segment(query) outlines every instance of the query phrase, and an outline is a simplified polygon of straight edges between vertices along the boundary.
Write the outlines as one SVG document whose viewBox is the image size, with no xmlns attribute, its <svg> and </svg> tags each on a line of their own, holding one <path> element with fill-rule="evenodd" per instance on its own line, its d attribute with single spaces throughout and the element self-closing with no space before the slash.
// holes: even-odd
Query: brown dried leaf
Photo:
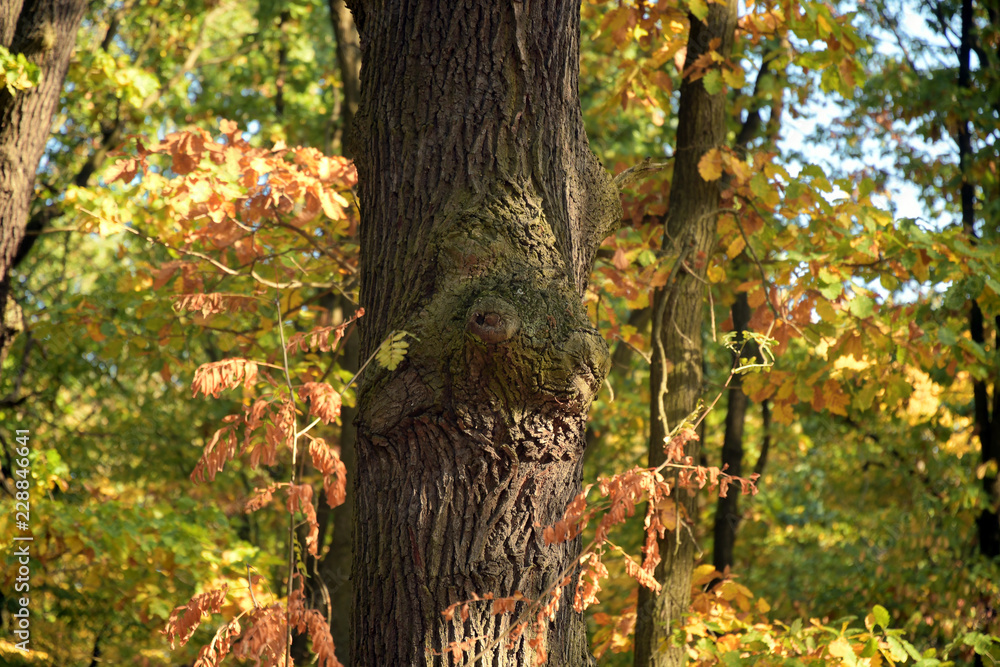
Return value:
<svg viewBox="0 0 1000 667">
<path fill-rule="evenodd" d="M 256 362 L 241 358 L 232 358 L 221 361 L 204 364 L 197 369 L 192 383 L 193 397 L 200 392 L 207 396 L 218 398 L 223 390 L 235 388 L 242 382 L 245 388 L 249 389 L 257 381 L 258 369 Z"/>
<path fill-rule="evenodd" d="M 200 311 L 203 316 L 231 312 L 252 312 L 256 311 L 258 303 L 254 297 L 220 293 L 211 293 L 207 294 L 182 294 L 171 297 L 174 303 L 173 307 L 177 311 Z"/>
<path fill-rule="evenodd" d="M 291 513 L 301 511 L 305 514 L 309 529 L 306 539 L 307 552 L 314 556 L 318 555 L 318 539 L 319 527 L 315 507 L 312 502 L 313 494 L 313 487 L 307 484 L 289 485 L 288 492 L 287 510 Z"/>
<path fill-rule="evenodd" d="M 301 399 L 309 401 L 310 407 L 309 415 L 319 417 L 323 422 L 328 424 L 337 420 L 341 414 L 342 400 L 340 394 L 329 384 L 321 382 L 309 382 L 302 384 L 298 392 Z"/>
<path fill-rule="evenodd" d="M 324 488 L 328 505 L 335 508 L 346 501 L 346 467 L 337 454 L 321 439 L 311 437 L 309 451 L 313 465 L 323 476 Z"/>
<path fill-rule="evenodd" d="M 179 640 L 181 646 L 185 645 L 199 625 L 203 614 L 213 614 L 219 612 L 227 596 L 228 586 L 224 584 L 222 588 L 205 592 L 192 597 L 188 604 L 176 607 L 172 612 L 163 631 L 171 643 L 172 649 L 175 644 L 175 640 Z"/>
</svg>

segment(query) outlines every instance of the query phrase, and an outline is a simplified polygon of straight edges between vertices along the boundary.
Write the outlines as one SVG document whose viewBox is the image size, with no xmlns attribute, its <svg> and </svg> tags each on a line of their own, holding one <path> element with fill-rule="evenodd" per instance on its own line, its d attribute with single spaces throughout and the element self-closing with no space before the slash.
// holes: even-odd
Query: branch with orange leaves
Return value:
<svg viewBox="0 0 1000 667">
<path fill-rule="evenodd" d="M 341 291 L 339 284 L 335 282 L 321 283 L 302 281 L 291 281 L 283 283 L 270 280 L 263 277 L 253 270 L 248 273 L 232 268 L 203 253 L 197 251 L 175 247 L 157 238 L 144 233 L 133 227 L 122 225 L 122 229 L 148 242 L 153 243 L 173 252 L 183 255 L 197 258 L 210 264 L 227 275 L 236 276 L 247 275 L 263 286 L 279 290 L 296 289 L 303 287 L 319 289 L 334 289 Z M 78 207 L 81 212 L 86 213 L 96 218 L 97 216 L 88 210 Z"/>
</svg>

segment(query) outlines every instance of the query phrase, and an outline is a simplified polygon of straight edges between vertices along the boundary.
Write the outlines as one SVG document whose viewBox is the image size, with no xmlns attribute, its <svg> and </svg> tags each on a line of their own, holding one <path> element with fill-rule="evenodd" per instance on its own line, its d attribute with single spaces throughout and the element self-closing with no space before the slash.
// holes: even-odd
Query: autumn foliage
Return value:
<svg viewBox="0 0 1000 667">
<path fill-rule="evenodd" d="M 998 504 L 997 468 L 1000 282 L 996 196 L 1000 26 L 992 9 L 973 1 L 973 26 L 961 42 L 961 3 L 744 2 L 733 53 L 708 43 L 705 55 L 684 67 L 692 21 L 704 20 L 713 0 L 672 3 L 588 0 L 582 4 L 580 100 L 592 147 L 612 174 L 638 174 L 623 181 L 624 220 L 599 250 L 584 300 L 592 323 L 613 347 L 613 370 L 592 407 L 583 488 L 554 525 L 533 527 L 547 546 L 580 540 L 580 555 L 536 598 L 485 590 L 437 611 L 457 628 L 475 606 L 489 607 L 510 646 L 525 638 L 540 664 L 560 604 L 587 615 L 592 651 L 602 665 L 631 665 L 639 586 L 659 591 L 660 539 L 669 534 L 697 544 L 689 612 L 670 631 L 693 665 L 945 665 L 998 659 L 1000 573 L 979 536 Z M 33 246 L 11 275 L 24 329 L 2 364 L 0 415 L 5 426 L 32 429 L 33 604 L 38 664 L 237 664 L 285 665 L 295 650 L 324 667 L 337 666 L 329 607 L 350 603 L 328 591 L 316 564 L 331 553 L 331 510 L 347 503 L 350 489 L 343 434 L 365 364 L 393 371 L 405 362 L 411 335 L 395 329 L 369 359 L 347 359 L 358 320 L 357 171 L 343 153 L 347 100 L 324 3 L 187 3 L 91 3 L 33 198 Z M 704 269 L 704 388 L 700 404 L 663 442 L 664 465 L 644 465 L 650 401 L 650 295 L 691 269 Z M 685 78 L 723 96 L 728 125 L 725 145 L 706 147 L 697 172 L 719 191 L 714 250 L 694 256 L 665 236 L 681 83 Z M 709 565 L 716 497 L 740 495 L 736 560 L 722 572 Z M 741 474 L 719 462 L 733 379 L 748 400 Z M 22 94 L 38 84 L 30 60 L 0 47 L 0 94 Z M 457 635 L 438 660 L 471 665 L 484 648 L 480 637 Z M 730 307 L 744 296 L 751 311 L 746 332 L 736 333 Z M 960 42 L 974 54 L 967 82 L 958 88 Z M 971 223 L 964 217 L 962 185 L 973 188 Z M 16 575 L 9 567 L 0 588 L 10 602 Z M 0 662 L 22 657 L 3 639 Z M 6 458 L 1 486 L 14 490 Z M 959 136 L 972 148 L 958 157 Z"/>
</svg>

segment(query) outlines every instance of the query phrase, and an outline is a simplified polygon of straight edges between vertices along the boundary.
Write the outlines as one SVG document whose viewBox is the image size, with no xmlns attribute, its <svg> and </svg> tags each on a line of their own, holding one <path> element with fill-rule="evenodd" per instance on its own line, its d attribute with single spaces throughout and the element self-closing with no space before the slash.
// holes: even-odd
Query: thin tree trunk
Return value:
<svg viewBox="0 0 1000 667">
<path fill-rule="evenodd" d="M 771 431 L 771 414 L 769 400 L 764 400 L 761 405 L 762 429 L 762 439 L 760 451 L 757 461 L 754 466 L 753 472 L 760 478 L 766 468 L 772 438 Z"/>
<path fill-rule="evenodd" d="M 352 665 L 350 635 L 353 592 L 351 573 L 353 553 L 353 520 L 355 491 L 353 483 L 348 485 L 345 502 L 336 508 L 322 507 L 319 515 L 321 544 L 325 543 L 327 531 L 331 533 L 328 549 L 315 566 L 315 573 L 322 581 L 314 587 L 313 605 L 329 616 L 331 632 L 338 659 L 345 665 Z M 360 78 L 361 59 L 359 37 L 351 13 L 342 0 L 330 0 L 331 21 L 337 47 L 337 57 L 344 99 L 339 108 L 338 129 L 342 155 L 350 156 L 346 139 L 351 133 L 360 98 Z M 356 472 L 356 428 L 354 423 L 358 408 L 345 406 L 342 411 L 339 437 L 340 457 L 347 469 L 348 479 L 353 480 Z M 345 370 L 357 372 L 359 366 L 359 336 L 356 332 L 345 340 L 341 365 Z M 356 307 L 345 298 L 331 296 L 330 308 L 341 314 L 333 319 L 339 324 L 354 315 Z"/>
<path fill-rule="evenodd" d="M 74 49 L 76 31 L 86 7 L 86 0 L 39 0 L 26 3 L 22 0 L 0 0 L 0 44 L 14 54 L 22 53 L 41 70 L 41 78 L 38 85 L 13 94 L 0 87 L 0 367 L 19 328 L 19 308 L 14 304 L 8 305 L 9 289 L 9 272 L 25 233 L 34 186 L 35 174 L 49 135 L 52 115 L 58 103 L 69 61 Z"/>
<path fill-rule="evenodd" d="M 338 659 L 345 665 L 351 665 L 350 636 L 352 590 L 351 567 L 353 546 L 352 533 L 352 519 L 354 512 L 354 489 L 349 485 L 344 503 L 331 511 L 329 519 L 332 532 L 328 551 L 319 567 L 319 572 L 330 596 L 332 606 L 330 619 L 332 635 Z M 341 459 L 345 465 L 350 480 L 354 478 L 356 470 L 356 429 L 354 423 L 357 413 L 356 407 L 345 406 L 342 410 L 339 442 Z M 359 338 L 356 332 L 345 341 L 343 368 L 350 371 L 358 370 Z M 346 317 L 353 316 L 354 309 L 343 303 Z"/>
<path fill-rule="evenodd" d="M 585 422 L 589 405 L 608 369 L 608 347 L 587 321 L 582 299 L 597 246 L 621 219 L 618 191 L 587 145 L 577 93 L 579 4 L 568 0 L 539 3 L 475 1 L 457 3 L 357 1 L 352 7 L 363 45 L 362 92 L 355 128 L 361 211 L 361 358 L 366 358 L 394 329 L 409 332 L 407 356 L 395 371 L 371 365 L 362 378 L 358 419 L 352 658 L 358 666 L 454 664 L 443 652 L 450 642 L 468 640 L 486 665 L 527 665 L 537 652 L 528 640 L 539 638 L 551 664 L 577 667 L 591 663 L 583 618 L 572 610 L 573 585 L 566 586 L 555 621 L 546 624 L 544 638 L 528 633 L 508 643 L 506 633 L 515 621 L 509 614 L 492 615 L 490 603 L 471 603 L 468 618 L 442 616 L 448 605 L 482 595 L 540 597 L 574 568 L 579 542 L 546 545 L 542 529 L 558 520 L 580 489 Z"/>
<path fill-rule="evenodd" d="M 732 378 L 728 391 L 728 401 L 721 464 L 728 474 L 741 477 L 744 451 L 744 432 L 745 418 L 749 400 L 742 388 L 742 375 L 738 374 Z M 714 527 L 713 564 L 720 573 L 733 565 L 733 555 L 737 529 L 740 521 L 739 502 L 739 493 L 733 490 L 724 497 L 718 497 Z M 734 330 L 738 335 L 736 341 L 737 349 L 744 345 L 744 351 L 733 356 L 747 358 L 755 355 L 743 336 L 752 315 L 746 292 L 737 292 L 735 301 L 731 308 Z"/>
<path fill-rule="evenodd" d="M 717 183 L 703 181 L 696 166 L 704 153 L 725 143 L 725 94 L 709 95 L 700 81 L 685 80 L 681 85 L 675 166 L 668 205 L 665 242 L 673 245 L 683 262 L 674 282 L 654 291 L 653 356 L 651 367 L 651 404 L 649 465 L 658 466 L 664 459 L 664 442 L 670 431 L 693 412 L 702 393 L 702 327 L 706 268 L 716 240 L 716 221 L 720 195 Z M 663 649 L 688 606 L 696 546 L 686 531 L 669 531 L 659 545 L 662 559 L 655 575 L 664 587 L 658 596 L 642 586 L 639 592 L 634 664 L 638 667 L 684 664 L 684 647 L 672 646 Z M 712 40 L 719 40 L 717 50 L 725 56 L 732 50 L 737 18 L 736 0 L 729 0 L 725 5 L 712 3 L 705 24 L 692 17 L 685 67 L 691 65 L 701 55 L 708 52 Z M 683 490 L 677 490 L 676 498 L 693 517 L 696 498 Z M 698 451 L 687 451 L 697 460 Z"/>
<path fill-rule="evenodd" d="M 1000 430 L 996 422 L 1000 400 L 1000 369 L 994 369 L 992 412 L 990 403 L 989 388 L 984 380 L 973 380 L 974 417 L 981 448 L 981 463 L 1000 462 Z M 980 552 L 987 560 L 1000 556 L 1000 480 L 995 472 L 983 476 L 986 504 L 977 518 L 977 528 Z M 970 163 L 974 156 L 971 137 L 972 131 L 970 119 L 963 118 L 958 122 L 957 140 L 962 177 L 960 195 L 963 231 L 973 244 L 977 242 L 974 187 L 970 179 Z M 972 87 L 971 68 L 972 32 L 974 28 L 973 0 L 962 0 L 959 57 L 958 87 L 966 90 Z M 973 342 L 981 345 L 985 344 L 984 316 L 979 304 L 974 298 L 970 304 L 969 319 L 970 336 Z M 983 595 L 984 616 L 988 617 L 995 603 L 989 595 Z M 1000 343 L 1000 316 L 996 316 L 996 340 Z M 978 653 L 975 659 L 976 665 L 985 664 Z"/>
<path fill-rule="evenodd" d="M 311 607 L 320 611 L 328 620 L 337 658 L 343 665 L 351 665 L 350 650 L 350 632 L 352 593 L 351 571 L 352 553 L 352 522 L 355 490 L 349 486 L 344 503 L 332 509 L 323 501 L 317 509 L 318 541 L 321 546 L 319 558 L 314 558 L 306 552 L 307 527 L 301 527 L 297 536 L 302 549 L 305 568 L 309 576 L 305 581 L 307 594 Z M 357 414 L 357 408 L 344 405 L 341 411 L 339 433 L 336 442 L 349 479 L 353 479 L 356 466 L 356 430 L 353 422 Z M 329 294 L 324 300 L 324 306 L 329 309 L 331 316 L 324 326 L 339 325 L 355 315 L 356 305 L 341 295 Z M 340 368 L 353 373 L 358 370 L 359 335 L 353 330 L 341 344 Z M 296 663 L 309 661 L 312 657 L 307 636 L 298 633 L 293 639 L 292 656 Z"/>
<path fill-rule="evenodd" d="M 974 380 L 973 385 L 975 423 L 981 446 L 981 463 L 986 464 L 992 461 L 1000 461 L 1000 429 L 996 425 L 997 407 L 1000 403 L 997 390 L 1000 385 L 1000 369 L 995 369 L 992 406 L 988 384 L 983 380 Z M 970 163 L 974 156 L 971 139 L 972 129 L 969 119 L 961 119 L 958 125 L 957 140 L 962 178 L 960 195 L 963 231 L 974 245 L 977 241 L 974 185 L 970 179 Z M 983 477 L 983 483 L 989 505 L 980 512 L 977 522 L 980 550 L 988 559 L 1000 555 L 1000 520 L 997 509 L 1000 504 L 1000 490 L 996 473 Z M 961 8 L 961 23 L 958 84 L 960 89 L 968 89 L 972 87 L 971 69 L 972 31 L 974 27 L 973 0 L 963 0 Z M 972 299 L 969 314 L 969 324 L 972 341 L 983 346 L 986 340 L 984 315 L 978 302 Z M 1000 328 L 995 334 L 1000 341 Z M 1000 326 L 1000 315 L 996 322 Z"/>
<path fill-rule="evenodd" d="M 361 56 L 360 39 L 350 11 L 343 0 L 328 0 L 332 26 L 335 37 L 338 66 L 341 77 L 343 99 L 340 106 L 339 121 L 339 136 L 342 155 L 349 157 L 353 155 L 351 140 L 355 118 L 360 101 L 360 88 Z"/>
<path fill-rule="evenodd" d="M 727 408 L 721 465 L 730 475 L 742 476 L 744 429 L 749 400 L 743 391 L 741 375 L 736 375 L 731 380 L 727 398 Z M 713 531 L 713 564 L 720 573 L 733 564 L 736 533 L 740 521 L 739 504 L 739 494 L 734 492 L 718 499 Z M 781 96 L 776 95 L 777 102 L 772 102 L 771 115 L 766 126 L 762 128 L 760 110 L 763 106 L 761 101 L 755 102 L 749 110 L 734 143 L 735 148 L 745 150 L 763 129 L 768 141 L 773 142 L 780 126 Z M 738 363 L 740 357 L 748 358 L 760 355 L 755 343 L 743 337 L 752 315 L 746 291 L 739 291 L 731 308 L 733 330 L 738 336 L 736 342 L 739 352 L 734 355 L 734 363 Z M 764 80 L 769 76 L 783 78 L 784 72 L 771 72 L 775 53 L 778 48 L 787 49 L 787 40 L 782 40 L 764 49 L 754 87 L 754 98 L 760 94 Z"/>
</svg>

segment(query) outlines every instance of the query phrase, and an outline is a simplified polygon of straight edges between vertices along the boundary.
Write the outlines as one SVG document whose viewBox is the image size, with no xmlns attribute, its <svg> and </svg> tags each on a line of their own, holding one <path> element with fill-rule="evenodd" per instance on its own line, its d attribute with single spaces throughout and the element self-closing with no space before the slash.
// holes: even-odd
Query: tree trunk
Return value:
<svg viewBox="0 0 1000 667">
<path fill-rule="evenodd" d="M 975 427 L 980 441 L 982 465 L 1000 462 L 1000 428 L 997 424 L 997 415 L 1000 410 L 1000 368 L 995 368 L 993 373 L 994 381 L 992 402 L 987 381 L 973 380 L 973 386 Z M 970 167 L 974 157 L 971 121 L 963 117 L 958 124 L 956 140 L 959 151 L 959 163 L 962 174 L 960 195 L 963 231 L 973 245 L 979 241 L 976 229 L 975 196 Z M 986 503 L 977 518 L 977 529 L 980 554 L 987 559 L 993 559 L 1000 555 L 1000 479 L 993 468 L 982 479 Z M 971 55 L 974 25 L 973 0 L 962 0 L 958 85 L 960 89 L 972 88 Z M 977 300 L 973 299 L 970 305 L 969 318 L 970 337 L 974 343 L 985 345 L 984 315 Z M 983 592 L 981 617 L 988 618 L 996 612 L 993 596 Z M 995 341 L 1000 344 L 1000 315 L 995 320 Z M 974 660 L 977 666 L 985 664 L 978 652 Z"/>
<path fill-rule="evenodd" d="M 332 602 L 330 625 L 338 659 L 345 665 L 351 665 L 350 646 L 350 625 L 351 621 L 350 606 L 352 598 L 351 564 L 352 560 L 352 522 L 354 502 L 354 488 L 348 488 L 344 504 L 330 510 L 329 522 L 332 533 L 328 551 L 319 566 L 319 574 L 326 586 Z M 345 465 L 350 480 L 355 476 L 356 460 L 356 430 L 353 422 L 357 414 L 357 408 L 344 406 L 342 410 L 339 442 L 341 459 Z M 358 360 L 359 336 L 355 333 L 344 341 L 344 357 L 342 368 L 355 371 L 359 368 Z M 345 318 L 354 315 L 354 307 L 343 302 Z"/>
<path fill-rule="evenodd" d="M 984 465 L 994 461 L 1000 461 L 1000 431 L 996 424 L 997 411 L 1000 406 L 1000 397 L 997 390 L 1000 385 L 1000 369 L 995 369 L 992 405 L 987 381 L 973 380 L 975 426 L 981 444 L 981 461 Z M 971 162 L 975 157 L 972 145 L 972 129 L 970 119 L 964 118 L 958 123 L 956 141 L 959 151 L 959 162 L 962 173 L 960 196 L 963 231 L 973 244 L 979 243 L 976 228 L 975 194 L 970 172 Z M 992 558 L 1000 555 L 1000 520 L 997 515 L 1000 504 L 1000 482 L 994 473 L 983 476 L 983 484 L 988 504 L 977 519 L 980 550 L 985 557 Z M 974 24 L 973 0 L 962 0 L 958 86 L 962 89 L 972 88 L 971 58 Z M 983 312 L 977 300 L 973 299 L 970 305 L 969 318 L 970 336 L 972 341 L 982 346 L 986 341 Z M 1000 315 L 996 319 L 996 338 L 1000 343 Z"/>
<path fill-rule="evenodd" d="M 354 156 L 351 144 L 354 121 L 360 101 L 360 82 L 361 56 L 359 36 L 350 11 L 343 0 L 328 0 L 332 26 L 335 38 L 338 66 L 341 76 L 343 100 L 340 106 L 339 120 L 340 124 L 339 130 L 341 154 L 348 157 Z"/>
<path fill-rule="evenodd" d="M 318 542 L 321 546 L 319 557 L 314 558 L 306 551 L 307 526 L 300 527 L 297 535 L 308 577 L 305 581 L 306 591 L 311 607 L 320 611 L 328 620 L 337 658 L 343 665 L 351 665 L 350 632 L 352 591 L 351 570 L 353 541 L 352 532 L 354 489 L 348 487 L 344 503 L 334 508 L 321 501 L 317 510 Z M 339 432 L 336 442 L 349 479 L 354 479 L 356 464 L 356 430 L 353 422 L 357 414 L 357 408 L 344 405 L 341 412 Z M 322 326 L 338 326 L 355 315 L 357 306 L 343 296 L 328 293 L 323 300 L 332 315 Z M 341 343 L 340 366 L 344 371 L 355 372 L 359 369 L 358 357 L 359 343 L 357 332 L 351 332 Z M 292 656 L 296 663 L 307 664 L 313 657 L 308 636 L 298 633 L 293 639 Z"/>
<path fill-rule="evenodd" d="M 729 475 L 742 476 L 744 430 L 745 418 L 749 400 L 742 387 L 742 375 L 738 374 L 732 378 L 729 387 L 721 465 Z M 724 497 L 718 497 L 714 528 L 713 551 L 713 564 L 720 573 L 733 564 L 733 555 L 737 528 L 740 522 L 739 493 L 734 489 Z M 737 350 L 743 347 L 743 352 L 735 354 L 735 362 L 739 364 L 739 357 L 749 358 L 755 355 L 750 345 L 743 336 L 752 315 L 746 292 L 737 292 L 736 300 L 731 308 L 733 330 L 739 335 L 736 340 Z"/>
<path fill-rule="evenodd" d="M 708 95 L 701 81 L 685 80 L 681 85 L 675 166 L 668 204 L 665 241 L 680 253 L 680 267 L 675 281 L 654 292 L 653 357 L 650 376 L 651 402 L 649 466 L 657 466 L 664 461 L 664 442 L 670 431 L 693 412 L 702 393 L 702 323 L 706 267 L 716 240 L 716 222 L 720 195 L 718 183 L 703 181 L 696 166 L 704 153 L 725 143 L 725 94 Z M 686 531 L 669 531 L 659 545 L 662 558 L 655 575 L 664 587 L 658 596 L 642 586 L 639 592 L 634 664 L 639 667 L 683 664 L 686 656 L 683 647 L 666 645 L 682 614 L 687 611 L 696 546 Z M 725 56 L 732 50 L 737 17 L 736 0 L 729 0 L 725 5 L 711 4 L 705 24 L 692 17 L 685 69 L 710 50 L 712 40 L 719 39 L 717 51 Z M 694 515 L 695 497 L 678 489 L 675 497 L 685 508 L 689 517 Z M 697 451 L 688 451 L 697 461 Z"/>
<path fill-rule="evenodd" d="M 354 123 L 361 207 L 361 358 L 367 358 L 394 329 L 410 332 L 408 355 L 395 371 L 371 365 L 362 378 L 358 419 L 352 655 L 357 666 L 452 664 L 450 655 L 437 657 L 453 641 L 472 640 L 474 653 L 484 652 L 483 665 L 527 665 L 535 655 L 531 631 L 508 644 L 506 632 L 516 620 L 509 615 L 492 616 L 489 603 L 472 603 L 466 620 L 441 615 L 450 604 L 480 595 L 540 597 L 574 567 L 579 542 L 546 546 L 542 528 L 557 521 L 580 488 L 585 421 L 589 405 L 608 369 L 608 347 L 587 321 L 582 299 L 597 246 L 621 219 L 618 191 L 587 145 L 578 98 L 579 4 L 565 0 L 542 3 L 359 1 L 353 5 L 363 56 L 361 103 Z M 590 664 L 583 618 L 572 610 L 573 584 L 569 585 L 541 643 L 552 665 Z"/>
<path fill-rule="evenodd" d="M 0 87 L 0 368 L 18 327 L 19 311 L 15 304 L 8 305 L 9 285 L 9 271 L 23 239 L 33 192 L 35 174 L 49 134 L 52 115 L 58 102 L 70 58 L 75 46 L 75 34 L 86 7 L 86 0 L 39 0 L 26 3 L 22 0 L 0 0 L 0 44 L 14 54 L 24 54 L 28 60 L 39 67 L 41 78 L 38 85 L 13 94 Z"/>
</svg>

